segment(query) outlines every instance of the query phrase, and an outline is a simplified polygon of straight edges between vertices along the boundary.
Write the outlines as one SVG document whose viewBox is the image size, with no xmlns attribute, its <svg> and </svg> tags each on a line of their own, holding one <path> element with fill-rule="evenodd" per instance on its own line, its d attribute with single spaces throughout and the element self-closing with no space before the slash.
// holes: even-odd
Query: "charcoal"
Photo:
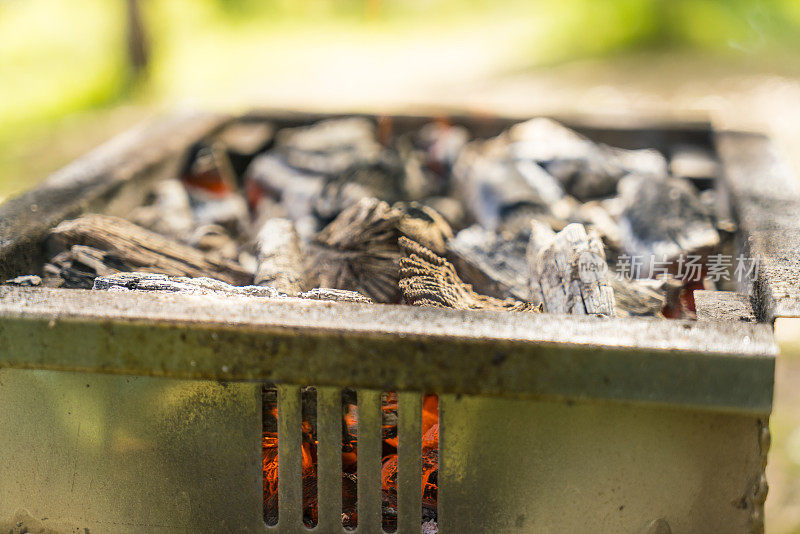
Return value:
<svg viewBox="0 0 800 534">
<path fill-rule="evenodd" d="M 327 179 L 323 175 L 309 173 L 292 168 L 279 156 L 270 153 L 257 157 L 248 169 L 245 179 L 250 205 L 260 219 L 257 229 L 269 217 L 287 217 L 293 221 L 300 236 L 305 239 L 311 239 L 318 229 L 317 216 L 314 212 L 319 209 L 322 201 L 322 192 Z"/>
<path fill-rule="evenodd" d="M 407 136 L 400 136 L 395 145 L 403 167 L 402 190 L 407 200 L 421 200 L 426 197 L 446 194 L 450 176 L 436 173 L 425 162 L 426 154 L 422 151 L 414 148 Z"/>
<path fill-rule="evenodd" d="M 108 253 L 91 247 L 80 245 L 73 245 L 70 249 L 54 256 L 43 270 L 44 284 L 49 287 L 62 287 L 70 289 L 90 289 L 96 277 L 109 275 L 122 271 L 130 270 L 131 266 L 112 253 Z"/>
<path fill-rule="evenodd" d="M 344 211 L 317 235 L 313 253 L 306 275 L 310 284 L 322 287 L 356 291 L 378 302 L 391 303 L 399 302 L 400 294 L 397 284 L 398 280 L 397 263 L 401 255 L 397 245 L 398 232 L 397 226 L 403 214 L 400 210 L 392 208 L 386 203 L 373 198 L 365 198 Z"/>
<path fill-rule="evenodd" d="M 619 185 L 621 209 L 620 226 L 622 246 L 629 256 L 673 260 L 682 254 L 686 255 L 707 253 L 719 245 L 720 239 L 709 214 L 700 201 L 695 189 L 685 180 L 676 178 L 656 179 L 646 176 L 633 174 L 624 178 Z"/>
<path fill-rule="evenodd" d="M 304 299 L 339 302 L 364 303 L 373 303 L 371 299 L 360 294 L 354 291 L 350 291 L 326 288 L 315 288 L 308 291 L 298 294 L 298 298 Z"/>
<path fill-rule="evenodd" d="M 447 124 L 440 122 L 432 122 L 421 127 L 416 136 L 416 144 L 425 151 L 427 164 L 434 171 L 442 175 L 447 175 L 455 163 L 460 153 L 469 141 L 470 135 L 466 128 Z"/>
<path fill-rule="evenodd" d="M 5 281 L 3 284 L 6 285 L 22 287 L 38 287 L 44 285 L 40 276 L 34 275 L 23 275 Z"/>
<path fill-rule="evenodd" d="M 245 173 L 248 166 L 254 157 L 268 148 L 273 139 L 274 133 L 274 127 L 271 123 L 259 122 L 235 122 L 225 127 L 220 133 L 215 136 L 215 141 L 224 147 L 236 175 L 240 180 Z"/>
<path fill-rule="evenodd" d="M 488 229 L 496 229 L 504 217 L 520 206 L 528 206 L 537 213 L 544 214 L 549 213 L 548 205 L 534 188 L 530 186 L 523 175 L 515 169 L 513 162 L 494 157 L 492 153 L 496 151 L 497 141 L 481 143 L 473 141 L 463 150 L 453 170 L 454 185 L 457 196 L 461 199 L 472 219 Z"/>
<path fill-rule="evenodd" d="M 256 241 L 257 268 L 254 279 L 254 284 L 270 286 L 285 294 L 294 295 L 301 292 L 303 288 L 304 259 L 300 247 L 300 241 L 291 221 L 287 219 L 269 219 L 262 227 L 257 236 Z"/>
<path fill-rule="evenodd" d="M 249 284 L 252 280 L 252 275 L 235 262 L 222 258 L 217 255 L 203 252 L 119 218 L 95 214 L 88 214 L 76 219 L 63 222 L 51 230 L 49 240 L 52 247 L 68 250 L 75 245 L 83 245 L 101 251 L 132 270 L 161 273 L 174 276 L 210 276 L 232 284 Z"/>
<path fill-rule="evenodd" d="M 529 299 L 528 272 L 526 253 L 528 238 L 523 234 L 503 234 L 484 229 L 476 224 L 459 232 L 454 239 L 448 242 L 449 254 L 457 271 L 465 282 L 470 283 L 477 292 L 497 298 L 505 298 L 509 297 L 522 301 Z"/>
<path fill-rule="evenodd" d="M 234 193 L 239 189 L 233 169 L 223 147 L 219 144 L 200 144 L 194 148 L 182 173 L 181 179 L 191 194 L 203 192 L 220 197 Z"/>
<path fill-rule="evenodd" d="M 596 144 L 551 119 L 537 118 L 514 126 L 509 130 L 508 135 L 515 157 L 520 160 L 527 160 L 539 164 L 551 175 L 557 178 L 571 195 L 583 201 L 609 196 L 615 193 L 618 181 L 624 176 L 632 172 L 661 177 L 665 176 L 667 171 L 666 159 L 656 150 L 626 150 Z"/>
<path fill-rule="evenodd" d="M 91 287 L 96 290 L 123 291 L 158 291 L 200 295 L 229 296 L 241 296 L 275 298 L 279 296 L 279 292 L 273 288 L 265 286 L 234 286 L 216 279 L 205 277 L 174 277 L 156 273 L 134 272 L 122 272 L 110 275 L 97 277 Z"/>
<path fill-rule="evenodd" d="M 311 126 L 282 129 L 276 134 L 275 151 L 284 157 L 290 166 L 310 172 L 332 176 L 340 174 L 355 164 L 376 161 L 382 149 L 376 138 L 375 124 L 365 118 L 346 118 L 321 121 Z"/>
<path fill-rule="evenodd" d="M 442 216 L 453 230 L 458 230 L 464 228 L 466 224 L 466 215 L 462 204 L 454 198 L 445 196 L 428 197 L 419 203 L 430 207 Z"/>
<path fill-rule="evenodd" d="M 556 234 L 546 225 L 535 221 L 532 225 L 531 238 L 528 248 L 528 258 L 531 275 L 530 279 L 531 293 L 535 298 L 541 298 L 545 312 L 578 315 L 590 314 L 615 315 L 615 306 L 614 292 L 608 279 L 608 270 L 602 243 L 597 233 L 591 230 L 587 231 L 583 225 L 572 223 Z"/>
<path fill-rule="evenodd" d="M 611 254 L 613 260 L 622 252 L 622 241 L 620 229 L 618 224 L 607 208 L 607 205 L 597 201 L 590 201 L 579 205 L 574 209 L 570 215 L 570 221 L 580 223 L 596 231 L 600 236 L 606 248 L 607 255 Z"/>
<path fill-rule="evenodd" d="M 696 306 L 697 321 L 727 321 L 756 323 L 757 319 L 749 295 L 726 291 L 714 291 L 698 290 L 693 293 Z"/>
<path fill-rule="evenodd" d="M 236 194 L 232 194 L 221 197 L 207 194 L 201 191 L 196 191 L 191 194 L 193 218 L 198 225 L 215 225 L 222 226 L 230 234 L 236 236 L 242 235 L 248 226 L 249 216 L 247 203 L 244 198 Z"/>
<path fill-rule="evenodd" d="M 156 184 L 153 190 L 153 201 L 148 205 L 135 208 L 130 214 L 129 219 L 140 226 L 161 234 L 178 239 L 185 239 L 187 235 L 191 233 L 194 225 L 189 196 L 183 184 L 178 179 L 167 179 Z"/>
<path fill-rule="evenodd" d="M 517 301 L 513 299 L 500 299 L 476 293 L 471 286 L 461 280 L 452 264 L 419 244 L 402 236 L 398 242 L 406 255 L 400 260 L 400 280 L 399 284 L 406 302 L 415 306 L 447 308 L 463 310 L 479 310 L 525 312 L 537 312 L 541 310 L 528 302 Z"/>
<path fill-rule="evenodd" d="M 236 240 L 231 237 L 227 229 L 222 226 L 215 224 L 205 224 L 196 228 L 187 239 L 182 240 L 187 244 L 204 252 L 213 253 L 221 257 L 232 261 L 236 261 L 240 254 L 238 250 L 239 246 Z"/>
<path fill-rule="evenodd" d="M 453 237 L 453 232 L 446 220 L 432 208 L 416 202 L 399 203 L 392 207 L 404 213 L 397 224 L 399 233 L 420 244 L 440 255 L 444 255 L 448 252 L 446 242 Z"/>
<path fill-rule="evenodd" d="M 702 191 L 713 188 L 720 171 L 718 163 L 711 152 L 698 146 L 684 145 L 679 145 L 673 149 L 670 160 L 669 166 L 670 172 L 674 177 L 686 179 L 692 183 L 696 188 Z"/>
<path fill-rule="evenodd" d="M 336 176 L 327 181 L 314 206 L 314 213 L 325 223 L 329 222 L 345 209 L 362 199 L 372 197 L 379 198 L 391 204 L 408 198 L 404 189 L 404 172 L 403 164 L 397 155 L 385 150 L 379 157 L 372 161 L 355 163 Z"/>
<path fill-rule="evenodd" d="M 667 294 L 663 281 L 655 280 L 636 280 L 622 277 L 610 276 L 609 281 L 614 293 L 616 316 L 622 317 L 631 316 L 659 316 L 666 304 Z"/>
</svg>

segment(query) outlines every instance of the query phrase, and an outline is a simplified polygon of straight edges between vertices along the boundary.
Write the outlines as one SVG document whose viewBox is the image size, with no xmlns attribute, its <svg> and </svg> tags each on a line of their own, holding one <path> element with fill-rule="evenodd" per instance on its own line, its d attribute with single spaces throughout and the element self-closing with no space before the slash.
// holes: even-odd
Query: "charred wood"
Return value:
<svg viewBox="0 0 800 534">
<path fill-rule="evenodd" d="M 476 224 L 456 234 L 455 238 L 448 242 L 449 254 L 458 273 L 480 293 L 498 298 L 512 298 L 522 301 L 529 300 L 528 269 L 526 254 L 528 239 L 525 234 L 502 234 L 484 229 Z"/>
<path fill-rule="evenodd" d="M 223 258 L 218 255 L 203 252 L 119 218 L 94 214 L 89 214 L 76 219 L 61 223 L 50 232 L 50 243 L 59 250 L 71 250 L 74 245 L 83 245 L 104 253 L 102 264 L 106 264 L 106 257 L 131 270 L 160 273 L 175 276 L 210 276 L 232 284 L 246 284 L 252 282 L 252 275 L 235 262 Z"/>
<path fill-rule="evenodd" d="M 556 235 L 549 227 L 539 222 L 533 222 L 528 251 L 531 276 L 531 294 L 541 298 L 546 312 L 577 315 L 594 314 L 614 316 L 616 307 L 613 290 L 608 280 L 606 260 L 601 240 L 594 230 L 587 232 L 582 225 L 575 223 L 569 225 Z"/>
<path fill-rule="evenodd" d="M 257 268 L 254 279 L 254 284 L 270 286 L 285 294 L 294 295 L 301 292 L 303 288 L 304 257 L 301 251 L 299 238 L 291 221 L 287 219 L 270 219 L 263 225 L 256 238 L 256 250 Z"/>
<path fill-rule="evenodd" d="M 400 285 L 405 301 L 409 304 L 417 306 L 448 308 L 466 310 L 512 311 L 523 312 L 537 312 L 541 310 L 530 303 L 507 299 L 503 300 L 476 293 L 471 286 L 461 280 L 452 264 L 419 244 L 402 236 L 398 241 L 406 256 L 400 260 Z"/>
</svg>

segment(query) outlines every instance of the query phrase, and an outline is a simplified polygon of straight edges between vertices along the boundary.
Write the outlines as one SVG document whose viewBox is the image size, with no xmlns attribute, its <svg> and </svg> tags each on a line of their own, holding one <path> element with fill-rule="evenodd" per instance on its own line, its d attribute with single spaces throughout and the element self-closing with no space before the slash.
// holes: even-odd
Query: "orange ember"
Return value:
<svg viewBox="0 0 800 534">
<path fill-rule="evenodd" d="M 393 392 L 382 394 L 383 425 L 382 482 L 384 529 L 393 530 L 396 524 L 398 443 L 397 430 L 397 395 Z M 423 498 L 423 520 L 435 520 L 438 494 L 438 446 L 439 442 L 438 397 L 434 395 L 426 395 L 423 399 L 422 428 L 422 475 L 421 482 Z M 357 458 L 358 410 L 356 404 L 346 403 L 343 418 L 342 461 L 343 499 L 342 518 L 344 528 L 355 528 L 357 524 Z M 265 408 L 263 440 L 264 516 L 268 524 L 276 524 L 278 517 L 278 469 L 277 406 L 273 404 Z M 303 518 L 307 527 L 317 523 L 317 440 L 310 423 L 304 420 L 302 429 Z"/>
</svg>

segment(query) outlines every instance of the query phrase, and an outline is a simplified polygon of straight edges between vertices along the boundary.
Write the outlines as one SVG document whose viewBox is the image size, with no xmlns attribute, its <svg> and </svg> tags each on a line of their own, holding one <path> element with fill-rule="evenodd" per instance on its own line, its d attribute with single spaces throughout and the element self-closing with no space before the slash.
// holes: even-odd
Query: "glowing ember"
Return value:
<svg viewBox="0 0 800 534">
<path fill-rule="evenodd" d="M 439 439 L 438 406 L 438 396 L 426 395 L 423 400 L 422 427 L 422 522 L 436 522 L 436 513 L 438 490 L 438 443 Z M 397 445 L 397 393 L 391 392 L 382 395 L 383 423 L 382 427 L 383 441 L 382 464 L 383 524 L 386 530 L 396 529 L 397 497 Z M 357 524 L 357 459 L 358 409 L 356 405 L 346 401 L 344 408 L 342 434 L 342 520 L 344 528 L 355 528 Z M 278 521 L 278 466 L 277 405 L 275 396 L 268 394 L 265 403 L 263 440 L 264 506 L 264 516 L 267 523 L 273 526 Z M 317 442 L 314 430 L 308 421 L 303 421 L 302 433 L 303 520 L 306 526 L 314 526 L 317 521 Z"/>
</svg>

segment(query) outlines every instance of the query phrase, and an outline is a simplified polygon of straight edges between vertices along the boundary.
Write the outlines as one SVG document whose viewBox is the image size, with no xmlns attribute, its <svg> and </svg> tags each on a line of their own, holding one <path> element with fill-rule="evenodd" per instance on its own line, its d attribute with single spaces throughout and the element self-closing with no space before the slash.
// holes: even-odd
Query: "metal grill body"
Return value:
<svg viewBox="0 0 800 534">
<path fill-rule="evenodd" d="M 721 323 L 465 312 L 393 306 L 290 301 L 271 303 L 177 295 L 105 294 L 75 290 L 0 288 L 0 508 L 0 527 L 48 532 L 303 532 L 300 433 L 300 387 L 317 387 L 319 532 L 341 532 L 341 390 L 355 388 L 359 405 L 358 462 L 358 533 L 381 531 L 381 391 L 398 391 L 398 532 L 419 532 L 421 509 L 420 465 L 422 393 L 438 393 L 440 412 L 438 523 L 441 532 L 662 532 L 667 524 L 672 532 L 758 532 L 763 529 L 764 478 L 776 348 L 770 322 L 798 310 L 797 257 L 787 253 L 797 238 L 798 189 L 766 139 L 742 134 L 714 134 L 706 127 L 696 126 L 605 129 L 586 126 L 583 133 L 617 146 L 666 148 L 679 140 L 714 144 L 720 153 L 734 215 L 741 220 L 743 249 L 760 258 L 765 269 L 742 292 L 750 295 L 761 324 Z M 231 119 L 190 117 L 117 141 L 69 167 L 39 189 L 0 206 L 0 256 L 3 276 L 29 272 L 40 261 L 43 236 L 56 222 L 88 208 L 115 214 L 136 202 L 146 184 L 174 170 L 188 145 Z M 274 528 L 264 525 L 261 444 L 263 383 L 279 385 L 279 522 Z M 479 135 L 492 135 L 511 120 L 461 118 Z M 268 114 L 280 124 L 303 124 L 322 117 Z M 425 118 L 396 117 L 396 127 L 419 125 Z M 757 191 L 747 181 L 753 174 L 764 178 Z M 263 113 L 235 120 L 265 120 Z"/>
</svg>

